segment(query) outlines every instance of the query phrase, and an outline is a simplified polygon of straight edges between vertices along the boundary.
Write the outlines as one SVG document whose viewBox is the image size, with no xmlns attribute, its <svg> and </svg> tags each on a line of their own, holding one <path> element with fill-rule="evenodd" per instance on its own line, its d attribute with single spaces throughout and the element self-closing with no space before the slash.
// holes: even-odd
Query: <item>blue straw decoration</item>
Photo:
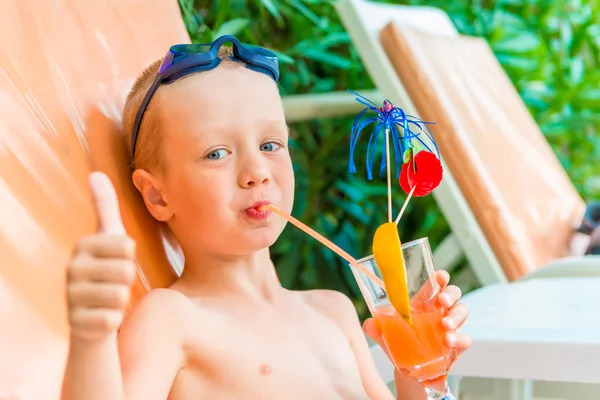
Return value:
<svg viewBox="0 0 600 400">
<path fill-rule="evenodd" d="M 397 107 L 390 101 L 386 99 L 381 107 L 365 97 L 353 91 L 348 90 L 356 96 L 356 100 L 366 107 L 358 113 L 353 124 L 350 139 L 349 173 L 353 174 L 357 172 L 354 155 L 357 144 L 364 129 L 369 125 L 375 124 L 368 140 L 366 156 L 366 171 L 368 180 L 373 180 L 373 166 L 377 153 L 377 149 L 381 148 L 381 157 L 379 169 L 380 177 L 384 176 L 386 169 L 385 144 L 385 132 L 388 131 L 390 135 L 390 151 L 396 160 L 396 178 L 399 177 L 405 152 L 410 148 L 417 150 L 426 150 L 433 153 L 440 159 L 439 150 L 429 127 L 434 122 L 425 122 L 413 116 L 406 114 L 403 109 Z M 369 111 L 374 112 L 373 116 Z"/>
</svg>

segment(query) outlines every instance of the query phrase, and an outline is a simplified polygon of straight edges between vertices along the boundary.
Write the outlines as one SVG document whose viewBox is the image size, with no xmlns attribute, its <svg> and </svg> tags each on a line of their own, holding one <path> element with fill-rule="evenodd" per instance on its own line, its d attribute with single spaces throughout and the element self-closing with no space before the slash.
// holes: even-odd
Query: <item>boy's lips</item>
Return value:
<svg viewBox="0 0 600 400">
<path fill-rule="evenodd" d="M 271 214 L 271 210 L 263 206 L 271 205 L 271 202 L 267 200 L 262 200 L 264 201 L 259 201 L 255 203 L 250 207 L 245 210 L 246 215 L 253 219 L 260 220 L 264 220 L 268 218 Z"/>
</svg>

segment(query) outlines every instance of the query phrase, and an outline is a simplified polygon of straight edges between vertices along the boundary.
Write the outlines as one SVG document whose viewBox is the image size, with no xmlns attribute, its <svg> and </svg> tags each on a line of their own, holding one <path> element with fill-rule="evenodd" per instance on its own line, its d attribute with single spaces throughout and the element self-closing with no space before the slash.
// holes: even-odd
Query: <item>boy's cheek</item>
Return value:
<svg viewBox="0 0 600 400">
<path fill-rule="evenodd" d="M 285 180 L 281 186 L 282 190 L 283 204 L 287 209 L 284 211 L 291 213 L 293 207 L 295 194 L 295 181 L 293 171 L 291 171 L 288 178 Z"/>
</svg>

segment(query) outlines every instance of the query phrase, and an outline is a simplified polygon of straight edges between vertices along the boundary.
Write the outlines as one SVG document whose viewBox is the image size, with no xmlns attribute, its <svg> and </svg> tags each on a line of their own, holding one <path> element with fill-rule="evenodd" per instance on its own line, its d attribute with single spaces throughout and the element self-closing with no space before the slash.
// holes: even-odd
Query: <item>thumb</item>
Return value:
<svg viewBox="0 0 600 400">
<path fill-rule="evenodd" d="M 380 332 L 379 331 L 375 321 L 373 318 L 369 318 L 367 319 L 366 319 L 363 325 L 363 332 L 369 337 L 376 342 L 379 346 L 383 347 L 383 339 Z"/>
<path fill-rule="evenodd" d="M 101 172 L 92 172 L 88 178 L 89 185 L 91 190 L 98 220 L 98 232 L 112 234 L 125 234 L 126 232 L 121 218 L 117 195 L 113 185 L 108 176 Z"/>
</svg>

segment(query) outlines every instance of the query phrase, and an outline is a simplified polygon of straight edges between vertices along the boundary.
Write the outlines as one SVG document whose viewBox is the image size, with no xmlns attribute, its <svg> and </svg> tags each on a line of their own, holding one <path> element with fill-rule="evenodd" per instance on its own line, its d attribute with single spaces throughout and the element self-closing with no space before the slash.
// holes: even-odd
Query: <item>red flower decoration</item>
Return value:
<svg viewBox="0 0 600 400">
<path fill-rule="evenodd" d="M 431 193 L 441 182 L 443 174 L 443 169 L 440 161 L 432 152 L 421 150 L 402 165 L 399 181 L 401 188 L 408 194 L 416 184 L 416 187 L 413 196 L 418 197 L 425 196 Z"/>
</svg>

